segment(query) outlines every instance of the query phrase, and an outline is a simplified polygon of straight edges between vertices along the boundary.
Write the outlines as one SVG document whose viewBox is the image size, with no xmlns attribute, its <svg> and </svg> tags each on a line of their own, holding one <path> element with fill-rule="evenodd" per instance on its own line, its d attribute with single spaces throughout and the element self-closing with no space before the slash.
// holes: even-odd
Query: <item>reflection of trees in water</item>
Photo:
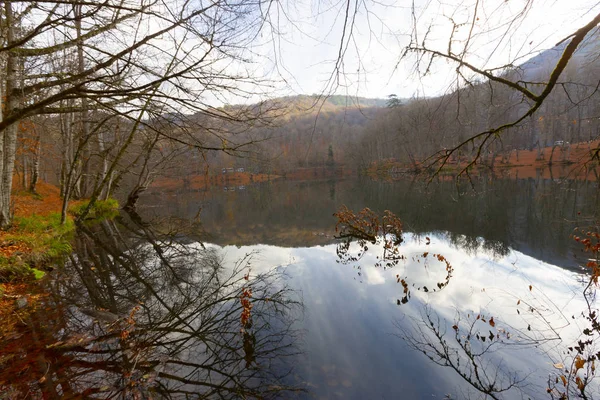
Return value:
<svg viewBox="0 0 600 400">
<path fill-rule="evenodd" d="M 503 329 L 495 327 L 494 319 L 486 320 L 485 316 L 473 316 L 466 321 L 461 321 L 459 316 L 453 326 L 449 328 L 445 320 L 440 318 L 429 306 L 425 306 L 420 319 L 415 319 L 411 331 L 398 323 L 399 336 L 413 349 L 422 353 L 435 364 L 453 369 L 457 374 L 473 388 L 493 399 L 501 398 L 501 394 L 519 388 L 526 379 L 503 364 L 502 360 L 490 361 L 490 354 L 510 339 L 510 333 Z"/>
<path fill-rule="evenodd" d="M 451 369 L 473 389 L 485 398 L 500 399 L 518 396 L 525 397 L 528 388 L 535 398 L 545 391 L 553 398 L 591 398 L 590 392 L 598 389 L 597 383 L 589 390 L 595 376 L 595 363 L 600 355 L 593 341 L 600 328 L 599 318 L 589 291 L 592 282 L 597 284 L 600 273 L 599 260 L 600 246 L 600 234 L 594 229 L 581 232 L 574 241 L 584 243 L 586 256 L 592 256 L 586 264 L 592 273 L 590 284 L 585 287 L 583 294 L 588 306 L 579 318 L 565 316 L 564 310 L 568 304 L 557 304 L 550 293 L 544 293 L 544 285 L 540 292 L 531 285 L 528 292 L 512 293 L 509 287 L 498 288 L 490 295 L 486 310 L 495 299 L 502 303 L 500 314 L 495 316 L 486 311 L 464 311 L 464 297 L 456 306 L 455 317 L 453 321 L 437 314 L 444 306 L 424 305 L 419 317 L 397 323 L 399 335 L 412 349 L 424 354 L 434 364 Z M 402 225 L 397 217 L 387 210 L 382 218 L 367 208 L 356 214 L 343 206 L 335 215 L 339 219 L 335 229 L 340 240 L 336 250 L 339 263 L 354 265 L 361 272 L 361 264 L 373 268 L 392 268 L 407 259 L 400 250 L 402 242 Z M 435 286 L 425 285 L 422 274 L 411 275 L 406 269 L 395 277 L 403 290 L 402 298 L 397 300 L 398 305 L 409 303 L 412 288 L 426 292 L 443 290 L 449 283 L 454 271 L 449 261 L 442 255 L 429 253 L 430 237 L 424 237 L 424 250 L 409 258 L 429 271 L 429 256 L 446 265 L 446 278 Z M 529 382 L 531 373 L 518 367 L 518 363 L 530 356 L 543 357 L 547 366 L 552 358 L 563 358 L 569 353 L 573 367 L 564 368 L 567 362 L 554 364 L 556 371 L 548 371 L 550 378 L 547 386 L 541 387 L 538 381 Z M 588 325 L 575 345 L 569 347 L 562 342 L 561 331 L 572 323 L 571 319 Z M 486 246 L 482 239 L 472 240 L 459 235 L 454 239 L 463 241 L 461 248 L 477 250 L 482 247 L 496 255 L 505 255 L 509 249 Z M 545 346 L 551 341 L 556 341 L 555 349 Z M 516 304 L 515 313 L 510 312 L 511 304 Z M 511 355 L 509 351 L 518 349 L 520 353 Z M 516 324 L 510 325 L 506 320 L 511 320 Z M 567 337 L 572 341 L 573 331 Z M 370 257 L 364 257 L 370 251 Z"/>
<path fill-rule="evenodd" d="M 597 182 L 566 180 L 560 181 L 527 179 L 517 180 L 476 177 L 473 182 L 475 190 L 469 185 L 457 187 L 455 182 L 442 180 L 429 183 L 415 181 L 377 182 L 366 179 L 355 179 L 304 183 L 280 181 L 248 187 L 245 191 L 232 193 L 214 192 L 206 199 L 199 198 L 197 193 L 179 193 L 176 204 L 163 204 L 159 207 L 142 209 L 146 214 L 172 215 L 191 220 L 197 215 L 199 203 L 203 206 L 201 216 L 205 229 L 214 235 L 210 240 L 220 244 L 254 244 L 258 242 L 288 246 L 303 246 L 324 243 L 314 238 L 314 243 L 307 241 L 307 237 L 299 235 L 285 236 L 289 231 L 332 232 L 336 220 L 331 215 L 343 205 L 356 210 L 367 207 L 378 213 L 389 209 L 403 220 L 405 231 L 420 234 L 435 232 L 452 232 L 451 240 L 457 239 L 457 246 L 468 245 L 483 238 L 492 251 L 504 252 L 507 246 L 547 262 L 556 261 L 558 256 L 564 264 L 574 247 L 565 239 L 582 219 L 596 216 L 600 207 L 600 193 Z M 145 203 L 160 203 L 160 199 L 147 197 Z M 224 223 L 228 214 L 233 216 L 235 222 Z"/>
<path fill-rule="evenodd" d="M 600 327 L 596 293 L 600 274 L 600 236 L 597 225 L 586 229 L 579 229 L 573 239 L 582 245 L 585 258 L 584 264 L 587 274 L 580 276 L 581 286 L 559 303 L 553 298 L 561 288 L 555 288 L 553 292 L 545 293 L 544 289 L 551 289 L 553 285 L 536 287 L 529 285 L 527 292 L 516 295 L 503 289 L 490 297 L 490 303 L 495 300 L 504 300 L 497 296 L 507 296 L 508 303 L 516 304 L 516 314 L 509 311 L 512 307 L 502 307 L 503 313 L 494 317 L 488 313 L 457 310 L 453 321 L 440 316 L 431 305 L 425 305 L 419 317 L 412 319 L 412 324 L 397 324 L 400 337 L 414 350 L 422 353 L 435 364 L 453 369 L 470 387 L 493 399 L 521 397 L 564 399 L 595 399 L 600 391 L 597 375 L 597 362 L 600 358 L 600 348 L 598 342 Z M 532 372 L 538 370 L 548 377 L 546 382 L 529 381 L 529 373 L 511 366 L 511 358 L 517 359 L 517 366 L 530 356 L 542 361 L 532 366 Z M 571 302 L 582 305 L 581 309 L 570 307 Z M 507 320 L 511 320 L 513 325 L 508 325 Z M 566 282 L 563 291 L 568 289 Z M 553 346 L 548 345 L 552 340 Z"/>
<path fill-rule="evenodd" d="M 44 310 L 29 310 L 27 326 L 22 327 L 22 338 L 35 340 L 18 351 L 15 340 L 3 343 L 4 350 L 13 349 L 16 357 L 27 357 L 35 367 L 21 368 L 25 372 L 8 387 L 18 397 L 31 389 L 49 398 L 89 396 L 102 398 L 123 397 L 146 398 L 154 393 L 167 398 L 204 397 L 234 398 L 249 397 L 266 397 L 294 389 L 280 383 L 291 371 L 285 360 L 296 353 L 295 342 L 297 334 L 291 327 L 293 316 L 299 309 L 299 305 L 279 278 L 278 271 L 245 278 L 251 263 L 251 255 L 226 269 L 217 250 L 199 245 L 184 245 L 170 237 L 156 236 L 148 227 L 128 221 L 122 221 L 122 226 L 106 220 L 95 227 L 80 227 L 74 253 L 58 279 L 51 283 L 51 294 L 43 304 L 53 313 L 48 323 L 44 321 Z M 243 290 L 251 290 L 251 319 L 242 330 L 240 297 Z"/>
<path fill-rule="evenodd" d="M 489 254 L 495 258 L 499 258 L 507 256 L 510 252 L 510 248 L 506 243 L 495 240 L 486 240 L 481 237 L 477 237 L 464 235 L 453 232 L 446 232 L 443 236 L 451 245 L 461 250 L 470 255 L 475 255 L 482 251 Z"/>
<path fill-rule="evenodd" d="M 515 367 L 510 358 L 526 357 L 527 352 L 552 341 L 559 343 L 561 339 L 558 333 L 541 314 L 531 316 L 538 324 L 531 323 L 525 328 L 520 328 L 506 324 L 500 317 L 474 312 L 469 313 L 457 310 L 454 320 L 448 320 L 441 316 L 429 305 L 424 305 L 419 317 L 411 318 L 411 324 L 397 322 L 398 335 L 412 349 L 423 354 L 436 365 L 452 369 L 467 384 L 467 392 L 461 395 L 466 398 L 471 398 L 470 392 L 474 390 L 485 398 L 502 399 L 522 397 L 527 399 L 530 392 L 536 398 L 540 397 L 546 390 L 542 382 L 529 382 L 530 376 L 534 371 L 526 371 Z M 551 363 L 547 362 L 543 366 L 536 366 L 543 369 Z"/>
<path fill-rule="evenodd" d="M 358 276 L 362 275 L 361 261 L 370 248 L 376 254 L 373 263 L 373 267 L 386 269 L 396 267 L 402 261 L 406 261 L 407 257 L 401 252 L 400 247 L 403 242 L 402 223 L 399 218 L 387 209 L 381 217 L 366 207 L 356 214 L 343 205 L 334 215 L 338 220 L 336 227 L 339 241 L 336 248 L 337 262 L 346 265 L 351 263 L 358 272 Z M 413 277 L 405 276 L 406 270 L 396 274 L 397 283 L 401 284 L 403 289 L 403 297 L 397 300 L 397 305 L 406 304 L 411 296 L 409 286 L 424 292 L 438 292 L 447 286 L 452 278 L 453 268 L 444 255 L 425 251 L 411 257 L 413 261 L 419 264 L 423 261 L 422 266 L 429 270 L 433 263 L 443 266 L 443 272 L 438 281 L 414 283 Z M 430 237 L 425 237 L 425 246 L 430 245 Z"/>
</svg>

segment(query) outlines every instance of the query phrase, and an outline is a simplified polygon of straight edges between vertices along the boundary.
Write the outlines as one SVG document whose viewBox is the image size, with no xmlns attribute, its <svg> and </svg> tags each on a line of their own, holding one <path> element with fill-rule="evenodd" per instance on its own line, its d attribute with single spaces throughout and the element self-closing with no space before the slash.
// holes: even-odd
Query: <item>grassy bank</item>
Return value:
<svg viewBox="0 0 600 400">
<path fill-rule="evenodd" d="M 88 206 L 85 201 L 74 203 L 69 209 L 69 214 L 64 225 L 60 223 L 60 215 L 61 201 L 58 188 L 41 182 L 38 188 L 38 193 L 18 192 L 13 197 L 15 204 L 15 215 L 12 227 L 6 231 L 0 231 L 0 283 L 11 283 L 29 281 L 42 278 L 45 272 L 53 265 L 61 260 L 72 251 L 71 245 L 75 229 L 74 219 Z M 106 201 L 100 201 L 96 203 L 84 221 L 92 223 L 101 219 L 114 217 L 118 212 L 118 204 L 116 200 L 110 199 Z"/>
<path fill-rule="evenodd" d="M 33 278 L 41 278 L 49 265 L 68 254 L 71 250 L 71 241 L 74 230 L 74 222 L 70 217 L 65 224 L 60 225 L 60 213 L 53 212 L 46 215 L 32 215 L 25 217 L 15 217 L 13 227 L 8 231 L 3 233 L 0 239 L 0 249 L 2 253 L 0 257 L 0 281 L 7 282 L 18 280 L 25 280 Z"/>
</svg>

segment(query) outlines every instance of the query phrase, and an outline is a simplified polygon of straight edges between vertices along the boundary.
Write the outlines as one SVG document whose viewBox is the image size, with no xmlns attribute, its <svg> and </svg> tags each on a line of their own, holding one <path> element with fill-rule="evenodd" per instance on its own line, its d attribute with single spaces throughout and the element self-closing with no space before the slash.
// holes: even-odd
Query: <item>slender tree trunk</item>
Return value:
<svg viewBox="0 0 600 400">
<path fill-rule="evenodd" d="M 102 164 L 102 168 L 100 176 L 97 180 L 98 182 L 102 182 L 107 174 L 108 168 L 108 163 L 107 156 L 108 155 L 104 154 L 105 150 L 105 143 L 104 134 L 101 130 L 98 134 L 98 148 L 101 159 Z M 106 187 L 102 189 L 100 196 L 101 199 L 107 199 L 110 194 L 110 182 Z M 112 182 L 112 176 L 111 179 Z"/>
<path fill-rule="evenodd" d="M 4 229 L 10 226 L 12 221 L 11 208 L 11 197 L 14 166 L 16 153 L 17 131 L 17 124 L 13 123 L 0 133 L 0 161 L 2 165 L 0 172 L 0 229 Z M 9 50 L 6 61 L 6 74 L 5 95 L 6 101 L 4 109 L 5 115 L 8 116 L 18 107 L 19 102 L 16 96 L 17 64 L 16 56 Z M 11 1 L 5 1 L 5 10 L 6 40 L 8 45 L 14 42 L 14 28 L 12 5 Z"/>
<path fill-rule="evenodd" d="M 40 160 L 41 154 L 41 136 L 39 132 L 34 125 L 34 134 L 35 147 L 33 152 L 33 156 L 31 174 L 31 179 L 29 189 L 32 193 L 36 193 L 37 184 L 39 179 Z"/>
<path fill-rule="evenodd" d="M 21 185 L 24 191 L 27 187 L 28 177 L 28 166 L 29 168 L 27 157 L 25 153 L 25 150 L 21 155 L 22 163 L 22 174 Z"/>
<path fill-rule="evenodd" d="M 68 167 L 70 164 L 69 158 L 70 150 L 70 143 L 69 136 L 67 130 L 67 125 L 66 121 L 67 115 L 62 114 L 60 117 L 60 130 L 62 139 L 62 143 L 63 147 L 61 164 L 60 181 L 60 194 L 61 198 L 64 198 L 66 191 L 66 184 L 68 171 Z"/>
<path fill-rule="evenodd" d="M 88 100 L 86 97 L 82 97 L 81 101 L 80 124 L 80 146 L 83 146 L 83 150 L 81 159 L 82 163 L 82 173 L 80 179 L 81 191 L 80 196 L 87 196 L 90 180 L 90 163 L 89 138 L 89 123 Z M 78 73 L 82 73 L 85 67 L 83 49 L 82 29 L 81 25 L 82 13 L 82 8 L 81 4 L 74 5 L 76 35 L 78 39 L 77 48 L 77 53 Z"/>
</svg>

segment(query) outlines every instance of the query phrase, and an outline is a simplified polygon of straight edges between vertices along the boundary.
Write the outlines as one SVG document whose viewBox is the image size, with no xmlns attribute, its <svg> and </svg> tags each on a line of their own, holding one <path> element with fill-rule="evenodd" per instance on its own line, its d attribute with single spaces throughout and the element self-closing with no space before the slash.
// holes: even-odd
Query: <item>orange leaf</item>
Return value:
<svg viewBox="0 0 600 400">
<path fill-rule="evenodd" d="M 582 369 L 585 363 L 585 360 L 578 355 L 575 360 L 575 366 L 576 370 Z"/>
<path fill-rule="evenodd" d="M 494 318 L 492 316 L 489 321 L 489 325 L 492 327 L 496 327 L 495 326 Z"/>
</svg>

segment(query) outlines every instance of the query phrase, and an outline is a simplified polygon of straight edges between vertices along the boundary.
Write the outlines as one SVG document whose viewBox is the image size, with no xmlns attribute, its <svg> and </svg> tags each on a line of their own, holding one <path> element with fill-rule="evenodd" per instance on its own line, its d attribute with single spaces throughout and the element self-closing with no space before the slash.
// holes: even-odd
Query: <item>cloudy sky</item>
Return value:
<svg viewBox="0 0 600 400">
<path fill-rule="evenodd" d="M 426 45 L 446 53 L 455 23 L 452 45 L 452 53 L 459 53 L 465 48 L 466 38 L 470 36 L 465 59 L 476 65 L 491 68 L 511 63 L 520 64 L 537 52 L 551 47 L 557 42 L 587 23 L 600 11 L 599 0 L 444 0 L 414 0 L 414 16 L 411 0 L 352 2 L 348 8 L 345 0 L 315 1 L 303 1 L 278 2 L 278 7 L 270 10 L 270 21 L 278 32 L 271 36 L 267 30 L 256 40 L 250 51 L 255 55 L 257 72 L 276 81 L 270 95 L 283 95 L 325 93 L 345 94 L 381 98 L 393 93 L 401 97 L 420 95 L 436 95 L 452 89 L 456 76 L 453 66 L 440 59 L 433 64 L 429 75 L 423 78 L 415 69 L 415 56 L 401 57 L 405 48 L 416 35 L 420 45 L 427 34 Z M 343 63 L 336 64 L 339 54 L 343 54 Z M 340 73 L 335 73 L 337 64 Z"/>
</svg>

